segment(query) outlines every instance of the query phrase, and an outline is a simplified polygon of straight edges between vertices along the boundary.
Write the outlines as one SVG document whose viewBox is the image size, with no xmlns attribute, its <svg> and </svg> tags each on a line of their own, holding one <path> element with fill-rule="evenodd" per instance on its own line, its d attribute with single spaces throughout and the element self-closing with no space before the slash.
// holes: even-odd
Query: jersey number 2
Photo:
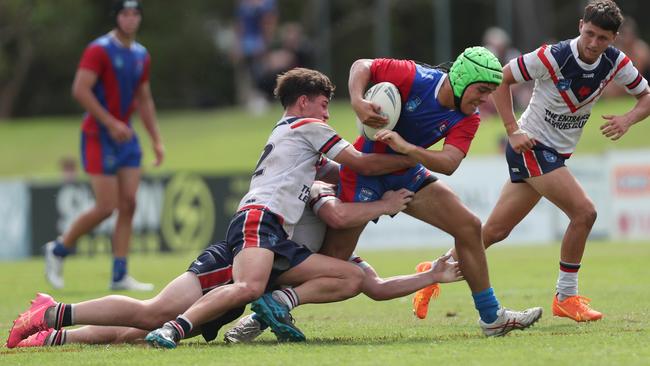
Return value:
<svg viewBox="0 0 650 366">
<path fill-rule="evenodd" d="M 253 178 L 263 174 L 264 172 L 264 168 L 260 168 L 260 166 L 263 162 L 270 154 L 274 148 L 274 144 L 267 144 L 264 148 L 264 149 L 260 158 L 255 168 L 255 170 L 253 174 L 252 173 Z"/>
</svg>

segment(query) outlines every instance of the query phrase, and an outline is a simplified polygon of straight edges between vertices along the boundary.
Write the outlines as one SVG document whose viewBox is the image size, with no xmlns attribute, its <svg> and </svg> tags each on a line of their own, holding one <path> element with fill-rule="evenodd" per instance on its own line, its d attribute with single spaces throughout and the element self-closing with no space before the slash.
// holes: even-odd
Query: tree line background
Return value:
<svg viewBox="0 0 650 366">
<path fill-rule="evenodd" d="M 493 25 L 501 25 L 510 31 L 515 47 L 526 52 L 545 42 L 577 36 L 577 25 L 586 0 L 358 0 L 278 0 L 279 22 L 293 21 L 302 24 L 315 52 L 315 67 L 329 74 L 338 86 L 338 97 L 345 97 L 347 74 L 350 65 L 356 58 L 384 56 L 414 59 L 430 63 L 444 62 L 435 45 L 435 11 L 441 3 L 447 7 L 451 29 L 451 53 L 456 54 L 467 46 L 480 44 L 484 30 Z M 9 117 L 76 113 L 82 111 L 70 96 L 70 87 L 80 55 L 87 44 L 113 27 L 109 14 L 111 0 L 0 0 L 0 121 Z M 228 106 L 235 104 L 233 68 L 229 53 L 236 2 L 232 0 L 193 0 L 189 1 L 143 0 L 144 18 L 137 40 L 147 47 L 152 56 L 152 87 L 157 106 L 162 109 L 186 109 Z M 637 17 L 641 38 L 650 39 L 650 26 L 643 17 L 650 13 L 650 2 L 641 0 L 618 0 L 623 12 Z M 387 36 L 377 42 L 373 36 L 382 25 L 388 31 Z M 382 14 L 376 9 L 383 4 L 389 12 Z"/>
</svg>

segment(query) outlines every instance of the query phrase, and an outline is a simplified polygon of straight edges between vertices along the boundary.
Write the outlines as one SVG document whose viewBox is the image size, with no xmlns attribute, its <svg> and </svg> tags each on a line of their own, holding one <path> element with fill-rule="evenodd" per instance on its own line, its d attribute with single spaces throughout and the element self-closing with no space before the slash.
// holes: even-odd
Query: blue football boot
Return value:
<svg viewBox="0 0 650 366">
<path fill-rule="evenodd" d="M 154 330 L 147 334 L 145 341 L 151 346 L 155 348 L 161 348 L 172 349 L 176 348 L 180 338 L 179 334 L 173 326 L 166 323 L 162 327 Z"/>
<path fill-rule="evenodd" d="M 287 306 L 273 298 L 271 293 L 267 293 L 252 303 L 251 308 L 265 323 L 269 325 L 272 331 L 280 342 L 302 342 L 307 340 L 302 331 L 295 326 L 291 315 Z"/>
</svg>

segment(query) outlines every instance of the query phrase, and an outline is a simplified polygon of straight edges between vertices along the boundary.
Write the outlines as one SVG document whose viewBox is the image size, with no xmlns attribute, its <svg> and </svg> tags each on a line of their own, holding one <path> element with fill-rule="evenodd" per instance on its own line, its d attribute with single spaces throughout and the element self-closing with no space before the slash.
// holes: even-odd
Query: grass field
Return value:
<svg viewBox="0 0 650 366">
<path fill-rule="evenodd" d="M 254 166 L 271 129 L 281 114 L 280 108 L 274 108 L 261 116 L 251 116 L 239 109 L 224 109 L 212 111 L 170 112 L 160 113 L 160 124 L 167 151 L 165 163 L 160 169 L 150 169 L 152 156 L 147 135 L 143 131 L 142 124 L 138 121 L 134 124 L 139 132 L 145 155 L 144 168 L 150 173 L 185 170 L 209 173 L 223 173 L 248 171 Z M 43 177 L 57 178 L 59 172 L 58 161 L 63 156 L 78 157 L 80 115 L 67 117 L 22 119 L 0 124 L 0 176 Z M 645 121 L 638 124 L 618 142 L 613 143 L 600 135 L 601 114 L 623 114 L 635 103 L 633 97 L 619 100 L 606 100 L 597 105 L 588 124 L 585 128 L 582 140 L 578 146 L 578 153 L 597 153 L 611 149 L 646 148 L 650 147 L 646 136 L 650 135 L 650 123 Z M 498 153 L 498 139 L 504 134 L 501 121 L 493 118 L 483 121 L 470 151 L 470 156 Z M 353 114 L 348 104 L 342 101 L 331 105 L 331 124 L 346 139 L 353 140 L 357 135 Z"/>
<path fill-rule="evenodd" d="M 0 350 L 0 365 L 81 364 L 111 365 L 174 364 L 286 365 L 291 364 L 373 365 L 382 364 L 418 365 L 422 364 L 463 365 L 542 365 L 570 363 L 589 365 L 647 365 L 650 358 L 650 320 L 648 287 L 650 251 L 649 245 L 591 242 L 580 273 L 581 292 L 591 297 L 595 308 L 606 313 L 603 321 L 587 324 L 551 317 L 550 309 L 557 273 L 558 244 L 523 247 L 497 247 L 488 251 L 493 286 L 502 304 L 517 309 L 532 306 L 543 306 L 545 313 L 539 323 L 528 331 L 512 333 L 504 338 L 488 339 L 481 335 L 467 286 L 463 283 L 444 285 L 440 299 L 432 303 L 427 320 L 417 320 L 411 315 L 409 298 L 376 303 L 362 296 L 337 304 L 303 306 L 294 311 L 298 324 L 308 336 L 307 344 L 277 344 L 272 334 L 266 334 L 254 345 L 225 346 L 220 337 L 209 345 L 197 338 L 185 341 L 175 350 L 167 351 L 127 345 L 97 346 L 68 345 L 58 348 Z M 16 314 L 24 310 L 36 291 L 47 291 L 61 301 L 73 302 L 105 295 L 110 263 L 107 257 L 72 258 L 66 265 L 66 289 L 59 291 L 49 289 L 42 276 L 42 263 L 39 259 L 2 264 L 3 275 L 0 281 L 0 332 L 5 336 Z M 140 279 L 156 283 L 158 289 L 186 268 L 194 253 L 171 256 L 133 256 L 132 262 L 133 273 Z M 385 276 L 410 272 L 417 262 L 437 254 L 440 250 L 410 250 L 412 251 L 360 253 Z M 126 293 L 144 299 L 148 294 Z"/>
</svg>

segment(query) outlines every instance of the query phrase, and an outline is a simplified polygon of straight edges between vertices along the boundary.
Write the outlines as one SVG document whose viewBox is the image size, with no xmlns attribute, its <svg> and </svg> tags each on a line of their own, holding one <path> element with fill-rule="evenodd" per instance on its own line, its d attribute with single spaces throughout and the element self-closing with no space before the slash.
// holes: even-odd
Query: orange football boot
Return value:
<svg viewBox="0 0 650 366">
<path fill-rule="evenodd" d="M 429 303 L 431 299 L 435 299 L 439 296 L 440 290 L 439 284 L 435 283 L 416 292 L 413 298 L 413 311 L 414 315 L 420 319 L 425 319 L 427 315 L 428 311 Z M 428 261 L 419 263 L 416 267 L 416 272 L 419 273 L 424 272 L 430 270 L 432 266 L 432 262 Z"/>
<path fill-rule="evenodd" d="M 563 301 L 559 301 L 557 294 L 556 294 L 553 301 L 552 310 L 554 316 L 571 318 L 577 322 L 595 321 L 602 318 L 603 314 L 593 309 L 588 305 L 591 300 L 590 299 L 579 295 L 568 297 Z"/>
</svg>

